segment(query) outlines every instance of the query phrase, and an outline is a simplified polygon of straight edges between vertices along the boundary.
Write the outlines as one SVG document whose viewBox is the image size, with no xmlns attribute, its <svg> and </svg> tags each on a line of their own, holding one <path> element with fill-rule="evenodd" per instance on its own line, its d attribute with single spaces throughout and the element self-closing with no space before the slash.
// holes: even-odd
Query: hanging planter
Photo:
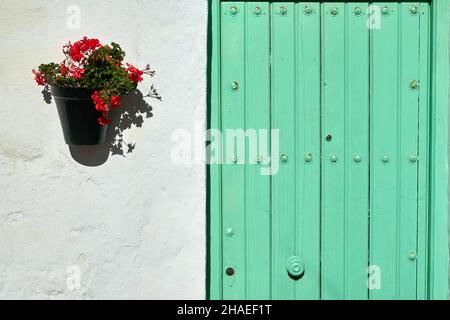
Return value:
<svg viewBox="0 0 450 320">
<path fill-rule="evenodd" d="M 55 100 L 66 143 L 70 145 L 97 145 L 105 142 L 107 127 L 112 123 L 108 115 L 111 110 L 119 107 L 122 103 L 120 97 L 129 93 L 136 89 L 139 82 L 143 80 L 143 74 L 153 76 L 154 72 L 148 64 L 145 69 L 141 70 L 128 63 L 123 64 L 125 53 L 118 44 L 103 45 L 96 39 L 89 39 L 86 37 L 74 43 L 70 42 L 63 47 L 65 58 L 61 63 L 41 64 L 37 70 L 33 70 L 37 84 L 45 87 L 45 90 L 50 91 Z"/>
<path fill-rule="evenodd" d="M 104 144 L 107 130 L 108 125 L 101 125 L 98 120 L 104 114 L 96 109 L 91 97 L 94 90 L 78 88 L 64 88 L 52 86 L 51 93 L 54 98 L 58 112 L 64 136 L 65 142 L 70 145 L 91 145 Z"/>
</svg>

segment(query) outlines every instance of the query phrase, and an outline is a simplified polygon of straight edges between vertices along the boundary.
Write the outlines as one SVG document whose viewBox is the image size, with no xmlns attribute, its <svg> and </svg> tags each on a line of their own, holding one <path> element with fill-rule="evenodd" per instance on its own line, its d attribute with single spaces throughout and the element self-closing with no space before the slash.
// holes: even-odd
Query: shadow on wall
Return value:
<svg viewBox="0 0 450 320">
<path fill-rule="evenodd" d="M 134 126 L 138 128 L 142 127 L 145 120 L 153 117 L 153 107 L 144 99 L 151 98 L 163 101 L 152 84 L 149 93 L 144 96 L 140 90 L 136 90 L 125 96 L 123 98 L 121 107 L 110 112 L 110 116 L 112 123 L 108 128 L 105 144 L 94 146 L 83 146 L 69 145 L 70 152 L 73 159 L 82 165 L 94 167 L 104 164 L 108 159 L 110 154 L 113 156 L 120 156 L 124 157 L 135 150 L 136 144 L 131 141 L 126 141 L 124 137 L 124 132 L 130 129 Z M 52 99 L 51 95 L 47 90 L 42 91 L 44 101 L 48 104 L 52 103 Z"/>
</svg>

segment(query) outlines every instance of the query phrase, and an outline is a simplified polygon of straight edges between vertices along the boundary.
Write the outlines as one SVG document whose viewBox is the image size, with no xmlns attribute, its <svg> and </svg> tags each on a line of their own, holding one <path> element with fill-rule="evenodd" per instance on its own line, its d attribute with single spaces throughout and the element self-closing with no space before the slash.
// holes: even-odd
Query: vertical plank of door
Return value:
<svg viewBox="0 0 450 320">
<path fill-rule="evenodd" d="M 370 247 L 370 265 L 377 267 L 375 277 L 377 285 L 372 287 L 369 293 L 371 299 L 393 299 L 397 296 L 398 278 L 398 213 L 397 200 L 399 195 L 398 190 L 398 181 L 397 152 L 399 135 L 397 126 L 398 122 L 398 72 L 399 68 L 398 53 L 398 5 L 394 3 L 374 3 L 380 9 L 386 6 L 391 10 L 389 15 L 381 16 L 381 29 L 371 29 L 372 52 L 371 75 L 372 80 L 371 87 L 371 170 L 370 176 L 371 180 L 370 188 L 371 192 Z"/>
<path fill-rule="evenodd" d="M 222 237 L 221 218 L 222 214 L 221 197 L 221 189 L 222 185 L 221 178 L 221 159 L 222 151 L 220 147 L 215 148 L 211 147 L 210 155 L 209 178 L 209 216 L 210 222 L 208 230 L 209 232 L 209 271 L 207 268 L 207 278 L 209 278 L 209 287 L 207 291 L 207 299 L 218 300 L 222 298 L 222 252 L 221 247 Z M 210 79 L 211 83 L 211 88 L 209 104 L 210 118 L 209 128 L 213 130 L 220 130 L 221 117 L 220 110 L 220 44 L 220 2 L 217 0 L 211 2 L 210 10 L 211 18 L 211 38 L 217 39 L 211 43 Z M 211 141 L 211 144 L 215 143 L 216 146 L 220 146 L 217 141 Z"/>
<path fill-rule="evenodd" d="M 345 150 L 346 154 L 345 171 L 345 196 L 344 255 L 345 273 L 344 277 L 345 285 L 345 299 L 368 300 L 367 275 L 368 259 L 369 199 L 369 30 L 367 26 L 367 13 L 368 3 L 352 3 L 346 5 L 346 24 L 347 28 L 345 42 L 345 46 L 347 51 L 345 61 L 346 70 L 345 81 L 346 85 L 345 94 L 346 105 L 345 116 Z"/>
<path fill-rule="evenodd" d="M 241 164 L 234 164 L 232 160 L 234 154 L 226 151 L 227 140 L 225 137 L 223 146 L 225 163 L 222 167 L 222 177 L 223 185 L 222 190 L 223 230 L 222 247 L 223 253 L 223 299 L 245 299 L 245 274 L 246 270 L 245 259 L 245 166 Z M 245 79 L 244 73 L 245 67 L 244 51 L 245 45 L 245 8 L 243 2 L 227 2 L 222 4 L 221 37 L 222 41 L 221 52 L 222 129 L 224 133 L 230 129 L 245 129 L 245 87 L 244 83 Z M 229 267 L 234 268 L 235 272 L 231 277 L 224 272 Z M 239 87 L 236 91 L 232 89 L 232 82 L 238 83 Z M 231 12 L 235 7 L 237 11 L 235 15 Z M 238 158 L 239 162 L 245 159 Z M 226 230 L 232 231 L 227 234 Z M 246 155 L 238 155 L 241 157 Z"/>
<path fill-rule="evenodd" d="M 419 161 L 418 182 L 418 276 L 417 287 L 418 299 L 422 300 L 427 298 L 426 292 L 427 284 L 427 213 L 427 199 L 428 185 L 427 181 L 428 155 L 428 142 L 429 104 L 429 72 L 430 68 L 429 57 L 429 36 L 430 32 L 429 7 L 429 3 L 419 3 L 420 18 L 420 50 L 419 54 L 420 58 L 419 64 L 420 68 L 419 83 L 420 83 L 419 92 L 419 150 L 418 157 Z"/>
<path fill-rule="evenodd" d="M 410 81 L 419 79 L 419 17 L 410 12 L 410 4 L 380 3 L 381 8 L 387 7 L 391 10 L 388 15 L 383 15 L 380 30 L 373 30 L 373 62 L 372 66 L 373 80 L 372 138 L 373 142 L 372 192 L 373 208 L 371 223 L 372 236 L 371 247 L 371 263 L 380 267 L 381 273 L 381 290 L 371 290 L 371 299 L 415 299 L 417 295 L 417 272 L 415 255 L 417 254 L 417 212 L 418 200 L 417 196 L 418 174 L 417 161 L 413 158 L 418 156 L 418 108 L 418 89 L 410 89 Z M 391 157 L 387 163 L 382 160 L 385 155 Z"/>
<path fill-rule="evenodd" d="M 320 18 L 320 3 L 298 3 L 296 7 L 296 86 L 297 97 L 296 112 L 297 124 L 295 128 L 296 132 L 296 161 L 297 206 L 296 210 L 297 218 L 297 254 L 305 265 L 305 274 L 296 284 L 296 299 L 320 299 L 320 135 Z"/>
<path fill-rule="evenodd" d="M 295 87 L 295 53 L 294 20 L 295 16 L 293 3 L 277 3 L 271 3 L 272 25 L 272 72 L 271 76 L 272 84 L 272 128 L 280 130 L 279 151 L 287 156 L 287 162 L 280 162 L 279 172 L 273 174 L 272 179 L 272 299 L 294 299 L 295 295 L 294 282 L 288 275 L 286 268 L 286 262 L 290 257 L 295 255 L 295 234 L 296 230 L 295 211 L 296 195 L 295 164 L 297 160 L 295 156 Z M 279 157 L 271 161 L 280 161 Z M 271 141 L 273 146 L 276 141 Z"/>
<path fill-rule="evenodd" d="M 345 51 L 346 36 L 345 31 L 345 3 L 323 3 L 322 8 L 322 79 L 323 83 L 322 92 L 322 231 L 322 299 L 345 299 L 345 259 L 344 255 L 345 241 L 345 215 L 346 205 L 344 196 L 345 192 L 345 165 L 346 161 L 345 146 Z M 331 137 L 331 141 L 326 141 L 327 136 Z M 333 10 L 337 10 L 337 14 L 332 14 Z"/>
<path fill-rule="evenodd" d="M 419 81 L 419 34 L 420 30 L 419 13 L 411 14 L 411 7 L 418 5 L 404 2 L 399 4 L 399 27 L 400 47 L 399 90 L 400 98 L 398 103 L 399 113 L 398 125 L 399 139 L 399 146 L 397 159 L 400 172 L 399 191 L 399 201 L 398 221 L 399 227 L 398 242 L 398 298 L 412 300 L 417 298 L 417 221 L 418 199 L 417 195 L 418 181 L 418 140 L 419 90 L 410 87 L 411 81 Z"/>
<path fill-rule="evenodd" d="M 257 164 L 257 156 L 260 155 L 267 159 L 267 154 L 262 155 L 261 144 L 267 144 L 270 152 L 270 139 L 259 140 L 260 148 L 258 148 L 257 141 L 259 134 L 259 130 L 266 130 L 270 136 L 270 20 L 269 2 L 252 2 L 246 4 L 246 19 L 245 76 L 246 102 L 245 115 L 247 132 L 249 133 L 247 150 L 246 179 L 246 257 L 247 274 L 246 275 L 247 299 L 270 299 L 270 246 L 270 176 L 261 174 L 261 164 Z"/>
</svg>

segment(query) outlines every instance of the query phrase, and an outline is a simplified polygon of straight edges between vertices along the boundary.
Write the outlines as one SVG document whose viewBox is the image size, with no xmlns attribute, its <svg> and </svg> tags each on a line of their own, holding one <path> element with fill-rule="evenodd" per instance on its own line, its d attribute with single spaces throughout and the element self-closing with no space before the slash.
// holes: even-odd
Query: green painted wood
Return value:
<svg viewBox="0 0 450 320">
<path fill-rule="evenodd" d="M 286 271 L 286 264 L 289 258 L 296 255 L 295 241 L 296 233 L 296 191 L 295 164 L 299 161 L 296 157 L 294 140 L 296 120 L 295 116 L 296 104 L 295 47 L 295 18 L 294 4 L 290 3 L 271 4 L 272 22 L 272 41 L 272 68 L 271 72 L 272 96 L 272 129 L 279 129 L 280 142 L 279 146 L 280 154 L 287 155 L 287 162 L 280 162 L 279 173 L 272 176 L 272 299 L 295 299 L 295 284 Z"/>
<path fill-rule="evenodd" d="M 368 299 L 367 278 L 368 256 L 368 176 L 369 134 L 368 130 L 369 98 L 369 61 L 369 34 L 366 25 L 367 18 L 365 14 L 367 3 L 355 4 L 333 3 L 323 3 L 322 8 L 323 21 L 322 42 L 323 97 L 322 116 L 322 148 L 323 152 L 322 173 L 322 290 L 324 299 Z"/>
<path fill-rule="evenodd" d="M 287 162 L 280 162 L 280 171 L 272 177 L 259 175 L 261 165 L 251 164 L 255 151 L 247 144 L 237 162 L 245 159 L 251 163 L 235 164 L 230 160 L 237 150 L 227 155 L 228 164 L 211 166 L 208 172 L 211 180 L 210 201 L 210 298 L 217 299 L 414 299 L 445 299 L 447 292 L 447 253 L 446 181 L 447 103 L 448 66 L 447 55 L 447 10 L 444 2 L 433 1 L 431 12 L 427 3 L 416 3 L 420 9 L 417 15 L 410 13 L 411 3 L 376 3 L 390 8 L 389 14 L 382 16 L 381 29 L 368 31 L 365 25 L 365 3 L 272 2 L 248 1 L 223 2 L 215 0 L 211 4 L 212 28 L 211 61 L 210 127 L 223 129 L 275 128 L 280 130 L 280 155 L 287 154 Z M 299 280 L 290 279 L 286 269 L 286 261 L 296 255 L 305 265 L 305 275 Z M 367 264 L 379 266 L 381 273 L 381 289 L 366 288 Z M 415 78 L 421 85 L 416 89 L 410 89 L 409 84 Z M 234 276 L 224 274 L 227 267 L 234 267 Z M 333 17 L 328 11 L 335 6 L 339 13 Z M 354 14 L 356 5 L 362 8 L 360 16 Z M 239 84 L 238 90 L 231 90 L 233 80 Z M 237 7 L 237 14 L 230 15 L 231 7 Z M 417 253 L 417 260 L 410 259 L 410 253 Z M 261 7 L 261 14 L 255 15 L 255 7 Z M 333 137 L 330 143 L 324 139 L 329 134 Z M 358 154 L 362 161 L 354 162 Z M 333 153 L 337 162 L 330 161 Z M 410 161 L 414 154 L 418 161 Z"/>
<path fill-rule="evenodd" d="M 399 99 L 397 90 L 399 81 L 398 76 L 399 65 L 398 56 L 398 44 L 399 40 L 397 31 L 398 21 L 398 4 L 375 3 L 380 6 L 390 6 L 392 12 L 381 20 L 382 28 L 378 30 L 372 30 L 371 81 L 371 181 L 370 187 L 371 193 L 371 216 L 370 264 L 379 268 L 381 289 L 377 288 L 370 290 L 370 299 L 393 299 L 397 298 L 398 282 L 397 274 L 398 254 L 398 209 L 397 205 L 399 172 L 397 157 L 398 141 L 398 115 L 397 104 Z"/>
<path fill-rule="evenodd" d="M 418 197 L 418 163 L 417 159 L 418 155 L 419 103 L 419 90 L 410 88 L 410 81 L 416 80 L 422 85 L 427 85 L 427 79 L 419 79 L 419 55 L 420 45 L 419 41 L 420 29 L 419 14 L 412 15 L 410 11 L 412 4 L 403 3 L 399 4 L 399 24 L 398 31 L 400 40 L 399 47 L 399 81 L 398 85 L 399 99 L 397 106 L 399 115 L 398 124 L 398 139 L 399 147 L 397 159 L 400 172 L 398 184 L 399 191 L 398 220 L 398 268 L 397 272 L 398 282 L 397 297 L 401 299 L 417 299 L 417 259 L 412 259 L 412 254 L 418 256 L 417 247 Z"/>
<path fill-rule="evenodd" d="M 423 300 L 427 298 L 427 263 L 428 259 L 427 240 L 427 216 L 428 212 L 427 208 L 428 180 L 429 154 L 428 156 L 429 140 L 429 103 L 430 54 L 430 33 L 429 4 L 420 3 L 420 37 L 419 66 L 419 77 L 421 84 L 419 88 L 419 127 L 418 176 L 418 257 L 417 266 L 418 270 L 417 285 L 417 298 Z"/>
<path fill-rule="evenodd" d="M 370 264 L 379 268 L 380 283 L 381 287 L 370 290 L 370 299 L 395 299 L 398 295 L 398 264 L 399 260 L 398 245 L 398 218 L 399 176 L 398 157 L 397 153 L 399 136 L 398 131 L 398 124 L 399 120 L 398 107 L 399 96 L 398 92 L 399 74 L 399 52 L 398 48 L 400 40 L 397 28 L 399 24 L 398 5 L 393 3 L 374 3 L 380 7 L 387 6 L 391 9 L 390 14 L 381 18 L 382 28 L 371 30 L 371 116 L 371 169 L 370 176 L 371 180 L 370 187 L 371 192 L 370 247 Z"/>
<path fill-rule="evenodd" d="M 322 135 L 323 139 L 322 148 L 322 299 L 343 299 L 345 295 L 345 259 L 344 255 L 345 241 L 345 201 L 344 194 L 346 190 L 345 177 L 345 166 L 347 159 L 345 153 L 345 76 L 346 72 L 345 47 L 345 5 L 341 3 L 323 3 L 322 8 L 322 79 L 323 83 L 322 92 Z M 336 11 L 335 16 L 330 12 Z"/>
<path fill-rule="evenodd" d="M 370 290 L 371 299 L 417 299 L 417 260 L 414 258 L 417 254 L 418 191 L 418 168 L 416 160 L 418 156 L 419 123 L 418 116 L 418 90 L 410 87 L 411 81 L 422 81 L 426 85 L 426 79 L 419 79 L 419 14 L 413 15 L 410 11 L 411 4 L 380 3 L 380 7 L 389 7 L 390 12 L 382 17 L 381 30 L 372 30 L 372 107 L 371 120 L 372 139 L 371 150 L 372 158 L 371 177 L 372 205 L 370 250 L 371 254 L 371 264 L 381 267 L 381 289 Z"/>
<path fill-rule="evenodd" d="M 369 251 L 368 253 L 369 207 L 369 55 L 369 30 L 366 25 L 367 19 L 366 14 L 368 3 L 346 4 L 346 16 L 345 59 L 345 74 L 343 80 L 345 84 L 345 122 L 344 126 L 345 146 L 345 187 L 344 200 L 345 206 L 344 217 L 344 250 L 343 254 L 344 260 L 344 298 L 361 300 L 368 299 L 367 274 Z"/>
<path fill-rule="evenodd" d="M 295 141 L 296 154 L 295 158 L 297 187 L 296 194 L 296 228 L 297 232 L 296 247 L 296 254 L 303 262 L 306 268 L 304 276 L 295 284 L 295 299 L 320 299 L 320 246 L 320 158 L 321 154 L 320 139 L 320 109 L 321 105 L 320 74 L 320 54 L 321 50 L 320 37 L 320 3 L 298 3 L 296 7 L 295 35 L 296 43 L 296 74 Z"/>
<path fill-rule="evenodd" d="M 246 205 L 245 209 L 246 219 L 245 223 L 246 227 L 246 299 L 270 299 L 271 285 L 271 241 L 270 176 L 261 174 L 261 166 L 264 166 L 263 162 L 267 161 L 270 149 L 264 149 L 270 146 L 270 11 L 268 2 L 246 3 L 245 22 L 245 116 L 246 128 L 249 132 L 249 139 L 247 145 L 246 160 L 247 158 L 245 187 L 246 199 Z M 250 139 L 257 141 L 260 137 L 259 146 L 256 142 L 251 143 Z M 258 157 L 264 161 L 258 164 Z M 265 136 L 261 130 L 266 130 Z"/>
<path fill-rule="evenodd" d="M 208 187 L 209 191 L 209 227 L 207 230 L 209 238 L 208 245 L 209 271 L 207 275 L 209 282 L 209 299 L 217 300 L 222 298 L 222 246 L 221 242 L 222 236 L 222 229 L 221 222 L 222 218 L 221 199 L 221 192 L 222 186 L 220 161 L 211 163 L 209 167 Z M 209 66 L 210 74 L 210 91 L 209 96 L 210 100 L 209 107 L 209 129 L 220 129 L 221 120 L 220 93 L 220 58 L 221 54 L 220 49 L 220 20 L 220 9 L 219 0 L 215 0 L 210 3 L 210 37 L 209 41 L 210 53 L 210 62 Z M 216 153 L 210 155 L 211 157 L 218 157 Z"/>
<path fill-rule="evenodd" d="M 246 246 L 245 223 L 245 168 L 244 164 L 245 150 L 241 151 L 241 146 L 232 136 L 228 139 L 228 134 L 224 139 L 224 157 L 227 161 L 222 167 L 222 215 L 222 248 L 223 295 L 223 299 L 244 299 L 246 292 L 246 279 L 245 250 Z M 221 89 L 222 99 L 221 103 L 222 109 L 222 129 L 224 133 L 231 130 L 243 130 L 245 124 L 245 4 L 241 2 L 228 2 L 222 3 L 221 20 L 221 37 L 222 41 L 221 52 Z M 224 272 L 228 268 L 234 268 L 234 273 L 231 277 Z M 232 90 L 232 82 L 238 83 L 239 90 Z M 237 9 L 237 14 L 231 14 L 232 7 Z M 233 145 L 233 140 L 235 140 L 234 147 L 228 152 L 229 145 Z M 232 236 L 227 236 L 227 230 L 231 230 Z M 237 157 L 237 163 L 234 163 L 233 157 Z"/>
<path fill-rule="evenodd" d="M 429 225 L 429 299 L 447 299 L 448 291 L 448 233 L 447 229 L 448 213 L 447 195 L 448 159 L 447 146 L 448 140 L 448 86 L 449 82 L 448 41 L 448 1 L 442 0 L 433 0 L 432 5 L 432 40 L 431 63 L 431 103 L 430 170 L 430 199 L 429 208 L 430 212 Z"/>
</svg>

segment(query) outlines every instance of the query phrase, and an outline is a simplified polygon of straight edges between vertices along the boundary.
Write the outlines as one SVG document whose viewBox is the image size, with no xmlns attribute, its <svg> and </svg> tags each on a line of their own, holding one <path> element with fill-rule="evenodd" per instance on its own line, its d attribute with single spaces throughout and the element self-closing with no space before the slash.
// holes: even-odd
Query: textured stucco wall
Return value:
<svg viewBox="0 0 450 320">
<path fill-rule="evenodd" d="M 24 1 L 0 0 L 0 7 L 0 218 L 0 298 L 112 298 L 183 298 L 201 299 L 205 297 L 205 166 L 177 166 L 171 162 L 171 133 L 180 128 L 192 130 L 197 123 L 205 127 L 206 111 L 206 62 L 207 0 L 106 0 L 94 1 L 30 0 Z M 136 144 L 131 154 L 107 156 L 109 147 L 69 148 L 64 142 L 54 103 L 46 104 L 32 78 L 31 69 L 43 62 L 62 61 L 61 47 L 67 40 L 75 40 L 84 35 L 98 38 L 104 43 L 115 41 L 122 45 L 130 62 L 140 66 L 150 63 L 157 71 L 157 77 L 144 82 L 140 87 L 144 93 L 154 82 L 163 98 L 163 103 L 148 99 L 153 108 L 151 118 L 136 119 L 136 125 L 124 130 L 125 141 Z M 81 10 L 80 30 L 67 28 L 67 8 L 76 4 Z M 67 288 L 67 277 L 77 276 L 73 268 L 81 270 L 81 288 Z"/>
</svg>

